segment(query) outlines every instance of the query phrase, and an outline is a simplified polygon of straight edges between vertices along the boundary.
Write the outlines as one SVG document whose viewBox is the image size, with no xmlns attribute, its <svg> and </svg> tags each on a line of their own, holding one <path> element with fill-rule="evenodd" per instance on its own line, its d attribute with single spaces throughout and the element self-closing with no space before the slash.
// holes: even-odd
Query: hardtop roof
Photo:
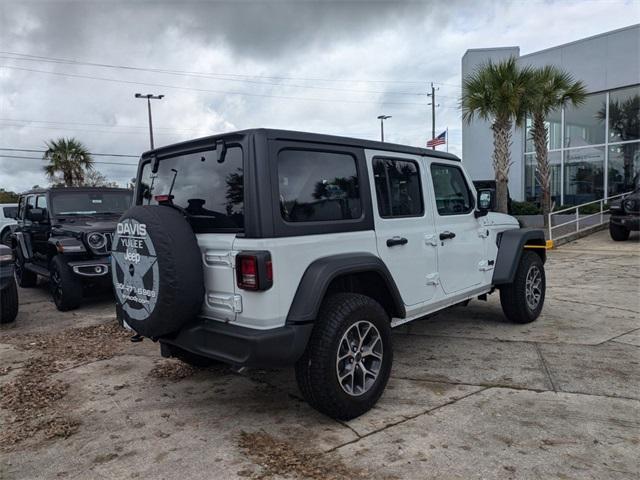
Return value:
<svg viewBox="0 0 640 480">
<path fill-rule="evenodd" d="M 143 153 L 142 157 L 147 158 L 154 155 L 164 155 L 179 151 L 185 150 L 192 146 L 197 148 L 215 142 L 215 140 L 227 137 L 242 137 L 252 135 L 265 135 L 268 139 L 318 143 L 322 144 L 358 147 L 368 149 L 410 154 L 456 161 L 460 161 L 459 157 L 449 153 L 430 149 L 357 138 L 298 131 L 261 128 L 255 128 L 202 137 L 157 148 Z"/>
<path fill-rule="evenodd" d="M 89 186 L 81 187 L 69 187 L 56 186 L 52 187 L 43 187 L 29 190 L 21 193 L 20 196 L 31 194 L 41 194 L 49 192 L 74 191 L 82 192 L 83 191 L 111 191 L 132 192 L 132 190 L 130 189 L 119 187 L 111 187 L 97 186 L 93 187 Z"/>
</svg>

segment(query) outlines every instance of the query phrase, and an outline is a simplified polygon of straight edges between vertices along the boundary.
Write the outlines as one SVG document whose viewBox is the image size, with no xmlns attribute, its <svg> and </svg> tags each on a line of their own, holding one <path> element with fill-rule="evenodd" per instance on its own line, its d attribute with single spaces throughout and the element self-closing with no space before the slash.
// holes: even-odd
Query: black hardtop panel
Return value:
<svg viewBox="0 0 640 480">
<path fill-rule="evenodd" d="M 50 193 L 54 194 L 58 192 L 84 192 L 88 191 L 95 192 L 126 192 L 131 191 L 130 189 L 118 187 L 56 187 L 42 188 L 32 189 L 24 192 L 20 194 L 21 196 L 33 194 L 41 194 Z"/>
<path fill-rule="evenodd" d="M 196 150 L 200 148 L 205 149 L 213 147 L 217 139 L 224 139 L 228 141 L 239 141 L 248 136 L 261 136 L 271 140 L 280 140 L 320 144 L 337 145 L 384 151 L 433 157 L 447 160 L 460 161 L 458 157 L 452 154 L 424 148 L 382 142 L 355 138 L 297 131 L 270 129 L 261 128 L 244 130 L 194 139 L 162 147 L 143 153 L 143 159 L 153 156 L 161 157 L 175 155 L 187 151 Z"/>
</svg>

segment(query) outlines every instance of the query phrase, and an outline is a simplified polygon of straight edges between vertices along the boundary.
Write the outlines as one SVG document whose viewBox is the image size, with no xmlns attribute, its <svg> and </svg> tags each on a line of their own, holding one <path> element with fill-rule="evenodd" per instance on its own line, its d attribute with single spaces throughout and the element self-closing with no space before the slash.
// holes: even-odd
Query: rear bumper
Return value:
<svg viewBox="0 0 640 480">
<path fill-rule="evenodd" d="M 640 230 L 640 216 L 626 215 L 612 215 L 610 218 L 610 223 L 616 225 L 621 226 L 629 230 L 635 231 Z"/>
<path fill-rule="evenodd" d="M 159 340 L 161 344 L 173 345 L 193 353 L 241 367 L 270 368 L 289 366 L 294 364 L 300 358 L 306 347 L 312 329 L 314 324 L 288 325 L 276 329 L 258 330 L 205 319 L 201 319 L 185 327 L 172 338 L 163 337 Z"/>
</svg>

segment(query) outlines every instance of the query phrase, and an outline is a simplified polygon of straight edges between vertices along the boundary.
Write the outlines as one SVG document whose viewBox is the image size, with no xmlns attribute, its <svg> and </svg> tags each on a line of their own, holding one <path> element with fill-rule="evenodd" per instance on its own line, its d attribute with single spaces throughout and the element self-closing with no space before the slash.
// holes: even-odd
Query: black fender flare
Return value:
<svg viewBox="0 0 640 480">
<path fill-rule="evenodd" d="M 396 311 L 401 319 L 406 316 L 405 306 L 399 291 L 391 274 L 385 264 L 379 257 L 367 252 L 360 253 L 340 254 L 320 258 L 312 262 L 305 271 L 302 277 L 288 313 L 286 324 L 293 324 L 307 323 L 315 320 L 325 295 L 329 286 L 334 279 L 346 274 L 372 272 L 378 274 L 383 280 L 391 296 Z"/>
<path fill-rule="evenodd" d="M 500 285 L 509 284 L 513 282 L 525 245 L 534 245 L 545 246 L 546 242 L 544 231 L 540 229 L 530 228 L 522 228 L 520 229 L 514 229 L 501 232 L 498 248 L 498 252 L 492 280 L 493 285 Z M 546 259 L 546 250 L 541 250 L 543 263 Z"/>
</svg>

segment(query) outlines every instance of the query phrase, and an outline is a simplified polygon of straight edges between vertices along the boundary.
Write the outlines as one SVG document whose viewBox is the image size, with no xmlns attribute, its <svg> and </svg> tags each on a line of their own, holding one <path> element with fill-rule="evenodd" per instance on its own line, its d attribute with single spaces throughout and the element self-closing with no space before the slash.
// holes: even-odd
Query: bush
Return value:
<svg viewBox="0 0 640 480">
<path fill-rule="evenodd" d="M 535 204 L 531 202 L 521 202 L 513 201 L 511 204 L 511 215 L 536 215 L 541 214 L 541 209 Z"/>
</svg>

